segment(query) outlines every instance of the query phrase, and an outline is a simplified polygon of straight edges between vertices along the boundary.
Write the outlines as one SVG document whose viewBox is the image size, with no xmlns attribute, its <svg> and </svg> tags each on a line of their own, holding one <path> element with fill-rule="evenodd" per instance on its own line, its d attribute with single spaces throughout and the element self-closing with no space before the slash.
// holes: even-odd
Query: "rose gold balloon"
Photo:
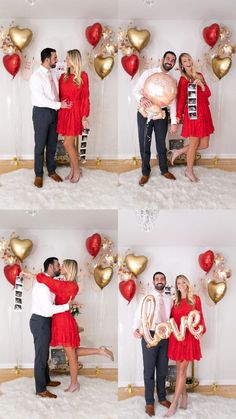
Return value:
<svg viewBox="0 0 236 419">
<path fill-rule="evenodd" d="M 155 105 L 163 106 L 167 106 L 175 99 L 177 91 L 176 81 L 169 75 L 165 73 L 155 73 L 150 76 L 146 79 L 144 86 L 144 96 L 148 99 Z"/>
</svg>

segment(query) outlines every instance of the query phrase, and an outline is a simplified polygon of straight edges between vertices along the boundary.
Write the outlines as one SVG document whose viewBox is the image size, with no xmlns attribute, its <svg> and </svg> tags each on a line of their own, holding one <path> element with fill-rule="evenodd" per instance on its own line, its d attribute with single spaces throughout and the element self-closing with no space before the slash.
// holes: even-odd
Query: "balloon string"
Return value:
<svg viewBox="0 0 236 419">
<path fill-rule="evenodd" d="M 222 115 L 222 111 L 223 95 L 223 91 L 222 86 L 223 80 L 220 80 L 218 84 L 219 88 L 218 89 L 218 99 L 217 116 L 217 134 L 218 138 L 221 138 L 221 136 L 222 128 L 221 130 L 222 124 L 222 120 L 221 122 Z M 215 141 L 215 151 L 217 148 L 217 144 Z"/>
<path fill-rule="evenodd" d="M 214 346 L 216 349 L 214 352 L 215 352 L 214 367 L 214 383 L 216 383 L 217 377 L 217 366 L 218 368 L 217 362 L 218 356 L 217 358 L 217 347 L 218 349 L 219 344 L 219 340 L 218 321 L 218 314 L 217 303 L 215 306 L 215 320 L 214 318 L 215 326 L 215 337 L 214 342 L 215 340 L 215 346 Z"/>
<path fill-rule="evenodd" d="M 100 145 L 102 134 L 102 127 L 103 117 L 104 99 L 104 80 L 101 80 L 101 92 L 100 101 L 100 105 L 98 109 L 100 110 L 99 120 L 98 135 L 98 141 L 96 149 L 97 151 L 97 156 L 95 157 L 99 158 L 101 152 Z"/>
</svg>

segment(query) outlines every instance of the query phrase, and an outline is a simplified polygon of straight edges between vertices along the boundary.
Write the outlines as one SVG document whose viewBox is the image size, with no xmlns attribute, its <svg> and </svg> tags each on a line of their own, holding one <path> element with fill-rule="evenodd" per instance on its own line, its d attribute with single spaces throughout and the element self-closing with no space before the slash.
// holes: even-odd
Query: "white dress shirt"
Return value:
<svg viewBox="0 0 236 419">
<path fill-rule="evenodd" d="M 150 76 L 155 73 L 161 73 L 163 69 L 159 66 L 160 67 L 155 67 L 147 70 L 143 72 L 135 86 L 133 90 L 133 94 L 138 104 L 143 96 L 143 90 L 146 79 Z M 175 124 L 177 123 L 176 116 L 176 100 L 175 98 L 169 106 L 170 110 L 170 112 L 171 124 Z M 174 76 L 172 78 L 175 80 Z"/>
<path fill-rule="evenodd" d="M 63 312 L 69 310 L 69 304 L 57 305 L 54 304 L 54 300 L 55 296 L 54 294 L 50 292 L 49 288 L 44 284 L 40 283 L 36 280 L 34 281 L 32 292 L 32 308 L 31 312 L 32 314 L 36 314 L 45 317 L 52 317 L 53 314 L 55 314 Z"/>
<path fill-rule="evenodd" d="M 49 70 L 44 67 L 45 66 L 40 65 L 40 66 L 32 75 L 30 79 L 31 97 L 33 106 L 50 108 L 56 110 L 60 109 L 61 103 L 59 100 L 59 89 L 58 80 L 55 71 Z"/>
<path fill-rule="evenodd" d="M 154 331 L 155 329 L 156 324 L 160 323 L 161 322 L 160 311 L 159 299 L 161 294 L 156 290 L 154 289 L 153 291 L 148 294 L 149 295 L 153 295 L 155 299 L 156 305 L 156 309 L 153 318 L 153 322 L 150 328 L 150 330 Z M 139 329 L 140 331 L 142 322 L 141 321 L 141 310 L 143 301 L 146 296 L 145 295 L 140 301 L 136 310 L 133 323 L 133 331 Z M 169 295 L 163 294 L 162 293 L 164 303 L 165 311 L 167 319 L 171 318 L 170 317 L 171 310 L 172 306 L 172 299 Z"/>
</svg>

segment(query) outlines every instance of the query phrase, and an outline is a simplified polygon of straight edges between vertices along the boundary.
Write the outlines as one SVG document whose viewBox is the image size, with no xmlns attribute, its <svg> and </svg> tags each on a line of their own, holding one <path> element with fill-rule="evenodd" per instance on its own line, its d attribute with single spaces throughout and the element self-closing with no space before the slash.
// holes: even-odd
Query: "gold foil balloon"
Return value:
<svg viewBox="0 0 236 419">
<path fill-rule="evenodd" d="M 9 34 L 11 39 L 15 46 L 21 51 L 26 47 L 28 46 L 32 39 L 33 34 L 31 30 L 27 28 L 23 29 L 19 29 L 18 27 L 12 27 L 11 29 L 10 27 Z"/>
<path fill-rule="evenodd" d="M 147 46 L 148 43 L 150 39 L 150 33 L 149 31 L 145 29 L 143 30 L 139 30 L 135 28 L 131 28 L 127 31 L 127 35 L 129 40 L 131 44 L 136 50 L 140 51 Z"/>
<path fill-rule="evenodd" d="M 219 79 L 223 78 L 229 71 L 231 67 L 232 63 L 232 59 L 229 57 L 221 58 L 218 56 L 217 56 L 212 59 L 212 68 L 214 73 L 218 78 Z"/>
<path fill-rule="evenodd" d="M 10 245 L 13 252 L 21 262 L 30 254 L 33 246 L 33 242 L 29 239 L 25 239 L 23 240 L 16 238 L 14 238 L 10 240 Z"/>
<path fill-rule="evenodd" d="M 115 57 L 111 56 L 104 57 L 100 55 L 94 58 L 94 67 L 96 72 L 102 80 L 103 79 L 111 72 L 114 64 L 114 58 Z"/>
<path fill-rule="evenodd" d="M 154 315 L 156 308 L 156 304 L 155 299 L 153 295 L 147 295 L 144 299 L 142 303 L 141 312 L 141 333 L 143 336 L 149 348 L 155 346 L 160 342 L 161 338 L 158 337 L 156 332 L 152 338 L 150 331 L 153 321 Z"/>
<path fill-rule="evenodd" d="M 176 97 L 177 89 L 176 81 L 169 75 L 164 73 L 154 73 L 146 79 L 144 86 L 144 96 L 151 101 L 154 105 L 165 106 L 169 105 Z"/>
<path fill-rule="evenodd" d="M 128 254 L 125 258 L 125 262 L 128 268 L 136 277 L 145 270 L 146 267 L 148 262 L 148 258 L 145 256 L 136 256 L 133 254 Z"/>
<path fill-rule="evenodd" d="M 227 285 L 226 282 L 223 281 L 223 282 L 210 281 L 208 284 L 208 292 L 209 296 L 214 303 L 216 304 L 223 298 L 225 294 L 227 289 Z"/>
<path fill-rule="evenodd" d="M 103 268 L 101 266 L 97 266 L 94 270 L 94 278 L 98 286 L 102 289 L 108 285 L 112 278 L 113 274 L 113 270 L 111 267 L 107 267 Z"/>
<path fill-rule="evenodd" d="M 188 314 L 187 321 L 187 325 L 189 330 L 191 334 L 197 338 L 203 333 L 204 329 L 203 325 L 200 325 L 200 315 L 199 311 L 195 310 L 193 310 Z M 197 330 L 196 327 L 196 326 L 198 326 Z"/>
</svg>

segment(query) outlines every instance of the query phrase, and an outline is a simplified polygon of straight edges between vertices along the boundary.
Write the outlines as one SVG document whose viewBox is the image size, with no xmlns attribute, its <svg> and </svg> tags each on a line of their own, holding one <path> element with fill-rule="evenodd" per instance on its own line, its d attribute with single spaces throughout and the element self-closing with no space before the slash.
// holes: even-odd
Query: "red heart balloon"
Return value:
<svg viewBox="0 0 236 419">
<path fill-rule="evenodd" d="M 102 26 L 100 23 L 96 23 L 91 26 L 87 27 L 85 33 L 87 39 L 90 44 L 94 47 L 97 45 L 101 38 L 102 34 Z"/>
<path fill-rule="evenodd" d="M 97 233 L 94 234 L 86 239 L 86 247 L 89 253 L 94 257 L 96 257 L 100 249 L 101 243 L 101 236 Z"/>
<path fill-rule="evenodd" d="M 3 59 L 3 63 L 6 69 L 13 77 L 13 79 L 18 72 L 20 68 L 20 64 L 21 62 L 20 57 L 18 54 L 14 53 L 15 54 L 4 55 Z"/>
<path fill-rule="evenodd" d="M 205 27 L 202 32 L 203 33 L 203 37 L 206 43 L 212 47 L 215 45 L 219 37 L 220 32 L 220 28 L 218 24 L 216 23 L 215 23 L 208 27 Z"/>
<path fill-rule="evenodd" d="M 125 71 L 133 78 L 137 71 L 139 67 L 139 59 L 137 55 L 135 54 L 133 54 L 129 56 L 123 56 L 121 60 L 122 65 Z"/>
<path fill-rule="evenodd" d="M 204 253 L 199 255 L 199 257 L 198 259 L 200 267 L 206 272 L 208 273 L 212 267 L 214 262 L 214 253 L 210 250 L 209 250 Z"/>
<path fill-rule="evenodd" d="M 4 268 L 4 274 L 7 280 L 14 286 L 15 286 L 16 276 L 18 276 L 20 274 L 21 270 L 21 266 L 18 264 L 17 263 L 10 265 L 6 265 Z"/>
<path fill-rule="evenodd" d="M 129 303 L 133 298 L 135 294 L 136 290 L 136 285 L 134 280 L 132 279 L 125 281 L 124 280 L 119 283 L 119 289 L 122 295 L 128 302 Z"/>
</svg>

